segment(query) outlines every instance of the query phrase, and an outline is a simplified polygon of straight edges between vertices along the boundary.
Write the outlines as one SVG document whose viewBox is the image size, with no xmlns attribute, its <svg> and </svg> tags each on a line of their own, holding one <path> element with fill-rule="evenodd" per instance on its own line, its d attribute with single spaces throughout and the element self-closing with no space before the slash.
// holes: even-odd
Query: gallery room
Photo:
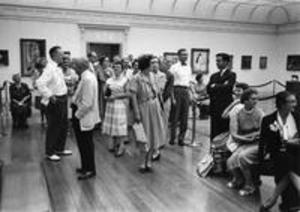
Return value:
<svg viewBox="0 0 300 212">
<path fill-rule="evenodd" d="M 291 212 L 300 211 L 300 4 L 300 0 L 57 0 L 0 0 L 0 211 L 71 211 L 142 211 L 165 212 L 169 211 L 206 212 L 251 212 L 260 211 Z"/>
</svg>

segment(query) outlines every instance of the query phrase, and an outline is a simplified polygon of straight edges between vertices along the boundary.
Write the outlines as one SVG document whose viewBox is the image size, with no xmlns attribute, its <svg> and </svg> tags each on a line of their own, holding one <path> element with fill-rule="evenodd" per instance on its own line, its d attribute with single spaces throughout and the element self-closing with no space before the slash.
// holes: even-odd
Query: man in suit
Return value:
<svg viewBox="0 0 300 212">
<path fill-rule="evenodd" d="M 270 153 L 270 158 L 275 165 L 274 168 L 275 182 L 278 186 L 282 179 L 283 180 L 287 178 L 290 182 L 281 194 L 282 200 L 280 207 L 281 211 L 291 211 L 291 208 L 296 207 L 299 211 L 300 207 L 300 198 L 297 194 L 297 190 L 299 193 L 300 170 L 300 146 L 296 144 L 287 144 L 283 141 L 287 141 L 294 137 L 299 138 L 300 132 L 300 115 L 294 111 L 297 104 L 296 97 L 292 94 L 286 91 L 282 91 L 276 95 L 276 105 L 277 111 L 263 118 L 261 129 L 259 151 L 259 158 L 262 162 L 266 153 Z M 265 209 L 269 209 L 276 203 L 277 197 L 281 193 L 276 193 L 277 188 L 272 198 L 267 201 L 267 205 L 263 205 Z M 296 179 L 297 183 L 293 182 L 292 178 Z M 297 189 L 294 187 L 298 184 Z M 290 177 L 291 174 L 294 177 Z"/>
<path fill-rule="evenodd" d="M 218 53 L 216 56 L 216 64 L 219 70 L 219 72 L 213 74 L 210 78 L 209 82 L 207 86 L 207 92 L 210 98 L 210 107 L 211 125 L 211 129 L 210 138 L 212 142 L 213 138 L 221 133 L 229 130 L 229 120 L 222 119 L 222 114 L 226 107 L 233 101 L 232 92 L 234 85 L 236 81 L 236 74 L 230 70 L 229 66 L 230 60 L 230 56 L 225 53 Z"/>
<path fill-rule="evenodd" d="M 73 67 L 77 73 L 81 78 L 72 100 L 74 109 L 73 114 L 73 126 L 81 158 L 81 167 L 76 170 L 80 175 L 79 175 L 78 179 L 81 180 L 87 179 L 95 176 L 96 174 L 94 154 L 93 134 L 93 130 L 96 124 L 100 122 L 99 110 L 98 103 L 98 94 L 97 79 L 95 75 L 89 69 L 89 62 L 85 59 L 81 58 L 79 59 L 75 59 L 71 62 Z"/>
</svg>

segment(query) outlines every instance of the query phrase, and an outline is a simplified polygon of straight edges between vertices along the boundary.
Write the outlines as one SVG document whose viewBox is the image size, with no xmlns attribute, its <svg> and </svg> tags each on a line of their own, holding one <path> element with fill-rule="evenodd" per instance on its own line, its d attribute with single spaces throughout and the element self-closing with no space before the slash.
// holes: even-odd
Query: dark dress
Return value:
<svg viewBox="0 0 300 212">
<path fill-rule="evenodd" d="M 286 150 L 282 150 L 282 145 L 279 131 L 273 132 L 270 127 L 277 119 L 277 111 L 263 118 L 261 128 L 260 143 L 259 147 L 260 149 L 259 154 L 260 161 L 262 161 L 265 153 L 270 153 L 271 159 L 275 165 L 274 168 L 275 182 L 279 183 L 281 179 L 285 176 L 291 171 L 295 172 L 299 177 L 300 173 L 300 146 L 295 146 L 287 145 Z M 295 188 L 293 186 L 289 186 L 282 194 L 282 208 L 288 208 L 300 205 Z M 292 113 L 296 123 L 298 134 L 299 136 L 300 128 L 300 115 L 297 113 Z"/>
<path fill-rule="evenodd" d="M 18 87 L 15 83 L 10 86 L 10 99 L 11 101 L 10 106 L 13 122 L 13 126 L 16 127 L 26 127 L 27 123 L 26 124 L 27 118 L 31 116 L 31 93 L 29 88 L 27 84 L 23 83 L 21 83 Z M 29 96 L 29 98 L 25 101 L 23 105 L 19 105 L 16 101 L 21 101 L 25 96 Z"/>
<path fill-rule="evenodd" d="M 210 136 L 211 140 L 216 136 L 220 134 L 229 130 L 229 119 L 222 119 L 222 113 L 233 100 L 232 93 L 233 87 L 236 81 L 236 74 L 228 69 L 224 72 L 221 77 L 220 72 L 214 73 L 210 78 L 209 82 L 207 86 L 207 92 L 210 98 L 210 106 L 209 111 L 210 109 L 211 123 L 211 131 Z M 213 88 L 212 84 L 216 84 Z"/>
</svg>

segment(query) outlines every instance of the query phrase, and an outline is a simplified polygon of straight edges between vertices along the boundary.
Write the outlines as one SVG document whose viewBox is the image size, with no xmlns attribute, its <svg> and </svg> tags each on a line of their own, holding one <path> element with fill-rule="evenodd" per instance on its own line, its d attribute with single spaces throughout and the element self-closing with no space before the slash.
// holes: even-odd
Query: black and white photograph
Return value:
<svg viewBox="0 0 300 212">
<path fill-rule="evenodd" d="M 0 0 L 0 212 L 300 212 L 300 0 Z"/>
</svg>

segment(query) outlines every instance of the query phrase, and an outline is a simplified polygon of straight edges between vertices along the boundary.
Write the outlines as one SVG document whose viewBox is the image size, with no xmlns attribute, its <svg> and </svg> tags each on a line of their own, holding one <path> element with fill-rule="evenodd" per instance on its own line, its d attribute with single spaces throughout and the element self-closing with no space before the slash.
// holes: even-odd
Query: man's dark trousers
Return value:
<svg viewBox="0 0 300 212">
<path fill-rule="evenodd" d="M 80 121 L 75 117 L 73 117 L 72 120 L 73 127 L 75 134 L 80 155 L 81 159 L 81 168 L 85 171 L 92 172 L 96 173 L 95 166 L 94 148 L 93 137 L 93 130 L 86 131 L 82 131 L 80 127 Z"/>
<path fill-rule="evenodd" d="M 180 130 L 178 138 L 178 141 L 183 143 L 188 124 L 189 103 L 190 102 L 189 93 L 188 87 L 178 86 L 174 86 L 174 95 L 176 103 L 173 106 L 171 114 L 174 117 L 171 117 L 171 137 L 170 142 L 174 142 L 176 137 L 176 132 L 178 121 L 180 124 L 179 126 Z"/>
<path fill-rule="evenodd" d="M 47 125 L 46 140 L 46 154 L 50 156 L 51 155 L 55 154 L 55 153 L 64 151 L 65 146 L 66 142 L 68 125 L 68 112 L 67 99 L 67 95 L 63 95 L 65 96 L 57 96 L 55 102 L 49 102 L 48 106 L 46 108 Z"/>
</svg>

